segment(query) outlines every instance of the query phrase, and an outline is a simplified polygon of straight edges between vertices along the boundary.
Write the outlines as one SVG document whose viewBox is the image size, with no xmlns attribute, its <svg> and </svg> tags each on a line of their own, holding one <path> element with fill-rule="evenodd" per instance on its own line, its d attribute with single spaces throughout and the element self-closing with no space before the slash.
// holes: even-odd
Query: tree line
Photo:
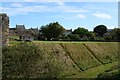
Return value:
<svg viewBox="0 0 120 80">
<path fill-rule="evenodd" d="M 39 40 L 54 40 L 58 41 L 56 40 L 71 41 L 119 41 L 120 39 L 120 28 L 115 28 L 109 31 L 108 30 L 106 26 L 104 25 L 99 25 L 94 28 L 93 31 L 89 31 L 89 30 L 82 27 L 79 27 L 73 31 L 72 32 L 71 34 L 65 34 L 65 29 L 62 25 L 57 22 L 52 22 L 54 23 L 50 23 L 46 25 L 41 26 L 39 33 Z"/>
<path fill-rule="evenodd" d="M 41 26 L 38 32 L 33 31 L 29 30 L 23 30 L 23 31 L 18 29 L 17 34 L 19 36 L 20 40 L 22 39 L 22 35 L 27 34 L 35 35 L 33 36 L 36 37 L 37 35 L 37 40 L 55 41 L 120 41 L 120 28 L 108 29 L 107 26 L 106 26 L 102 24 L 103 25 L 98 25 L 93 28 L 93 31 L 89 31 L 89 30 L 83 27 L 79 27 L 70 32 L 66 33 L 67 32 L 65 28 L 59 23 L 58 22 L 55 22 L 51 23 Z"/>
</svg>

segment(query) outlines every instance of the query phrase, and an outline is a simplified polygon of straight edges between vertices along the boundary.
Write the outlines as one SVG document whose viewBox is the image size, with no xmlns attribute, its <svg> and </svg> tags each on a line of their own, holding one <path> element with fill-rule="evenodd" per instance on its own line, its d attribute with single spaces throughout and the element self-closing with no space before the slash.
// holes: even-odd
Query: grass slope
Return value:
<svg viewBox="0 0 120 80">
<path fill-rule="evenodd" d="M 94 78 L 98 77 L 99 74 L 103 73 L 107 70 L 108 70 L 117 65 L 118 65 L 118 61 L 114 61 L 114 62 L 102 65 L 101 65 L 97 67 L 91 68 L 82 72 L 78 74 L 73 76 L 69 76 L 69 77 L 74 78 Z M 117 69 L 117 71 L 118 71 L 118 70 Z"/>
<path fill-rule="evenodd" d="M 22 44 L 21 44 L 18 42 L 10 42 L 12 45 L 3 50 L 3 76 L 6 77 L 21 77 L 19 78 L 30 77 L 38 78 L 43 77 L 57 77 L 62 78 L 64 77 L 73 78 L 77 77 L 82 78 L 94 78 L 105 71 L 117 65 L 118 57 L 118 43 L 112 42 L 105 42 L 107 43 L 101 42 L 54 42 L 49 42 L 35 41 L 32 43 L 28 43 L 25 47 L 24 43 Z"/>
</svg>

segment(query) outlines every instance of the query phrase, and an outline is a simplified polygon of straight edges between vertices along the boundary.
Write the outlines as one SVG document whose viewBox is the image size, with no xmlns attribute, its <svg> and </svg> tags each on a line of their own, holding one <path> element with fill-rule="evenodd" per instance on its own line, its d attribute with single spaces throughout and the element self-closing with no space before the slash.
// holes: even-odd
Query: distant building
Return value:
<svg viewBox="0 0 120 80">
<path fill-rule="evenodd" d="M 25 41 L 33 41 L 34 40 L 34 36 L 30 34 L 23 34 L 22 36 L 22 40 Z"/>
<path fill-rule="evenodd" d="M 38 28 L 32 28 L 28 29 L 31 30 L 37 34 L 39 33 L 39 32 Z"/>
<path fill-rule="evenodd" d="M 29 30 L 25 30 L 21 36 L 21 40 L 26 41 L 33 41 L 35 38 L 35 33 L 34 32 Z"/>
<path fill-rule="evenodd" d="M 26 27 L 22 24 L 23 25 L 19 24 L 17 26 L 16 24 L 16 29 L 20 29 L 24 30 L 25 28 Z"/>
<path fill-rule="evenodd" d="M 22 40 L 27 40 L 31 41 L 34 40 L 38 40 L 39 31 L 38 28 L 35 28 L 25 29 L 25 25 L 19 25 L 21 24 L 17 25 L 16 24 L 16 28 L 9 28 L 10 32 L 9 36 L 19 36 L 19 39 Z"/>
<path fill-rule="evenodd" d="M 38 40 L 39 31 L 38 28 L 29 28 L 31 29 L 27 29 L 34 33 L 34 39 L 37 40 Z"/>
<path fill-rule="evenodd" d="M 2 46 L 8 46 L 9 44 L 9 16 L 8 18 L 7 14 L 2 13 L 1 15 L 0 13 L 0 30 L 3 30 L 1 31 L 0 32 L 0 40 L 1 38 L 0 42 L 2 39 Z M 0 44 L 0 46 L 1 46 L 1 45 Z"/>
<path fill-rule="evenodd" d="M 9 36 L 16 36 L 17 35 L 16 32 L 16 28 L 9 28 Z"/>
<path fill-rule="evenodd" d="M 65 30 L 64 34 L 66 35 L 71 34 L 72 34 L 72 29 L 68 30 Z"/>
<path fill-rule="evenodd" d="M 25 29 L 25 26 L 23 25 L 16 25 L 16 33 L 18 37 L 19 35 L 20 39 Z"/>
</svg>

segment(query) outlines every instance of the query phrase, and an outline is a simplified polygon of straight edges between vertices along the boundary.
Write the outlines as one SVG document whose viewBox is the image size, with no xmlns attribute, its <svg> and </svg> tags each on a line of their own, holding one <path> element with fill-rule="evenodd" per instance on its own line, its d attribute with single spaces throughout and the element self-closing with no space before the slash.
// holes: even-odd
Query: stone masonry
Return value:
<svg viewBox="0 0 120 80">
<path fill-rule="evenodd" d="M 2 41 L 2 46 L 5 47 L 3 46 L 8 46 L 9 44 L 9 16 L 8 18 L 7 14 L 3 14 L 5 13 L 1 14 L 0 15 L 0 31 L 1 29 L 0 34 L 2 34 L 2 40 L 0 36 L 0 38 Z"/>
</svg>

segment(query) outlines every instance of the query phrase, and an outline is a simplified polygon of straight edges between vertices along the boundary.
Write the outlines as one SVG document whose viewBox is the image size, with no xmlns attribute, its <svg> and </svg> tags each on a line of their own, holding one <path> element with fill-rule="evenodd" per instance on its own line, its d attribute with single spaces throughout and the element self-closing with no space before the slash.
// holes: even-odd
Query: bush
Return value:
<svg viewBox="0 0 120 80">
<path fill-rule="evenodd" d="M 31 43 L 23 42 L 24 43 L 20 43 L 16 45 L 3 48 L 2 53 L 3 51 L 3 57 L 2 55 L 3 61 L 3 67 L 2 71 L 3 73 L 3 78 L 34 78 L 32 77 L 37 78 L 53 77 L 57 77 L 58 70 L 56 70 L 57 68 L 44 57 L 44 55 L 38 47 Z M 39 62 L 37 65 L 38 60 Z"/>
<path fill-rule="evenodd" d="M 20 43 L 20 44 L 13 46 L 11 46 L 3 48 L 2 53 L 3 51 L 3 77 L 28 77 L 29 75 L 30 70 L 30 66 L 34 65 L 36 60 L 39 58 L 42 58 L 38 52 L 38 51 L 37 47 L 32 45 L 33 44 L 24 43 Z"/>
<path fill-rule="evenodd" d="M 79 35 L 77 34 L 71 34 L 67 36 L 73 41 L 79 41 L 80 39 Z"/>
</svg>

